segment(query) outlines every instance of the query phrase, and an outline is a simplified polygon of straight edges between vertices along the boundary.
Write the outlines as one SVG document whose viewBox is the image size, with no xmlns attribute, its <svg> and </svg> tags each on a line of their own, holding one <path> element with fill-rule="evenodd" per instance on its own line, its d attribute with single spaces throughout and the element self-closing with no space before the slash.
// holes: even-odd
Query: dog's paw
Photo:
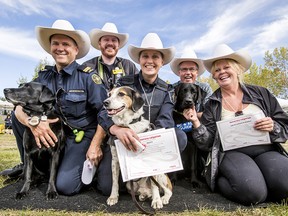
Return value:
<svg viewBox="0 0 288 216">
<path fill-rule="evenodd" d="M 159 197 L 160 198 L 156 197 L 158 198 L 153 199 L 151 205 L 151 207 L 155 209 L 159 209 L 163 208 L 163 204 L 161 198 Z"/>
<path fill-rule="evenodd" d="M 16 195 L 16 199 L 20 199 L 24 198 L 27 194 L 26 192 L 18 192 Z"/>
<path fill-rule="evenodd" d="M 111 197 L 111 196 L 107 199 L 106 203 L 110 206 L 114 205 L 118 203 L 118 197 Z"/>
<path fill-rule="evenodd" d="M 166 194 L 163 196 L 161 198 L 163 205 L 165 205 L 169 204 L 169 201 L 172 195 L 172 192 L 171 194 L 167 195 L 169 194 Z"/>
<path fill-rule="evenodd" d="M 58 198 L 58 193 L 55 191 L 49 191 L 51 192 L 47 192 L 46 197 L 48 200 L 52 200 L 53 199 Z"/>
</svg>

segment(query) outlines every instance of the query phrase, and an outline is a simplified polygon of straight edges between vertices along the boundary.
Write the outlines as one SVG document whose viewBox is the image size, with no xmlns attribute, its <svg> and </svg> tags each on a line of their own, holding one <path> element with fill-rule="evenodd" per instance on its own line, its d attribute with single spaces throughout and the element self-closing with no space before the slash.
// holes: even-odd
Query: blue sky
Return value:
<svg viewBox="0 0 288 216">
<path fill-rule="evenodd" d="M 6 0 L 0 0 L 0 61 L 1 67 L 0 90 L 0 96 L 3 96 L 3 89 L 7 87 L 17 87 L 17 82 L 20 77 L 26 77 L 29 81 L 33 76 L 35 67 L 39 64 L 40 59 L 48 58 L 48 61 L 53 62 L 50 56 L 39 45 L 35 35 L 35 26 L 42 26 L 51 27 L 55 19 L 65 19 L 70 21 L 76 29 L 80 29 L 89 33 L 92 28 L 101 28 L 107 22 L 112 22 L 116 24 L 120 33 L 129 33 L 129 40 L 127 45 L 121 49 L 118 55 L 129 59 L 126 46 L 131 43 L 139 47 L 144 36 L 151 31 L 158 34 L 162 40 L 164 47 L 175 46 L 177 51 L 176 56 L 180 57 L 184 49 L 194 49 L 199 58 L 208 58 L 217 44 L 226 43 L 235 50 L 243 48 L 248 50 L 257 65 L 263 64 L 264 52 L 279 47 L 287 47 L 288 39 L 288 5 L 286 0 L 204 0 L 108 0 Z M 162 79 L 172 82 L 178 81 L 178 77 L 172 73 L 169 66 L 164 66 L 159 74 Z M 77 61 L 81 63 L 100 53 L 91 46 L 90 52 L 83 58 Z M 209 75 L 205 71 L 204 76 Z"/>
</svg>

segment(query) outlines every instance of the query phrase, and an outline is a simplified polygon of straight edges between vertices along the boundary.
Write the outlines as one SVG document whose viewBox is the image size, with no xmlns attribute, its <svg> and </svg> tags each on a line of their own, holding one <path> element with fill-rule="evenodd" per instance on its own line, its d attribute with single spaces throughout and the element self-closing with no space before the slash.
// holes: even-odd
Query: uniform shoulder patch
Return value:
<svg viewBox="0 0 288 216">
<path fill-rule="evenodd" d="M 95 72 L 94 75 L 93 73 L 91 77 L 93 81 L 95 84 L 102 84 L 102 80 L 99 75 L 98 76 Z"/>
<path fill-rule="evenodd" d="M 45 71 L 46 71 L 50 70 L 54 67 L 49 65 L 44 65 L 40 68 L 40 72 Z"/>
<path fill-rule="evenodd" d="M 88 66 L 84 65 L 80 65 L 78 68 L 78 72 L 79 71 L 86 73 L 91 73 L 94 69 Z"/>
</svg>

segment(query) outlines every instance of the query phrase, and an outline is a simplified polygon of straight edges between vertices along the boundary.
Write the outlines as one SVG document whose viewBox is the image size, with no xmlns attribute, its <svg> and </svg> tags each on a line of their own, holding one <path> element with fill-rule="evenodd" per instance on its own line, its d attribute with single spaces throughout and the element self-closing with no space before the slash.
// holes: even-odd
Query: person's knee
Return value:
<svg viewBox="0 0 288 216">
<path fill-rule="evenodd" d="M 69 196 L 74 195 L 80 192 L 81 188 L 83 184 L 80 181 L 72 180 L 72 178 L 66 178 L 63 176 L 58 176 L 56 180 L 56 188 L 58 193 L 60 194 Z"/>
<path fill-rule="evenodd" d="M 246 205 L 257 204 L 265 201 L 267 197 L 268 192 L 265 183 L 263 185 L 263 182 L 258 184 L 249 184 L 249 182 L 247 182 L 247 184 L 236 185 L 238 184 L 231 185 L 230 181 L 224 177 L 222 175 L 220 178 L 219 176 L 217 183 L 217 187 L 220 193 L 226 198 L 241 204 Z"/>
</svg>

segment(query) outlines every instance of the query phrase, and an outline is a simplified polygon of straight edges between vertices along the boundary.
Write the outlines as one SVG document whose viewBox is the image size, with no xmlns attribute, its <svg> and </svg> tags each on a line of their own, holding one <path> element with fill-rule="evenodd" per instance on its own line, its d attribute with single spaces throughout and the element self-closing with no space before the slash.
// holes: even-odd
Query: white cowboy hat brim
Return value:
<svg viewBox="0 0 288 216">
<path fill-rule="evenodd" d="M 67 30 L 52 28 L 38 26 L 35 28 L 37 39 L 42 48 L 48 53 L 51 54 L 50 45 L 50 39 L 52 35 L 56 34 L 60 34 L 65 35 L 73 39 L 76 43 L 79 50 L 78 55 L 77 53 L 76 59 L 79 59 L 83 57 L 89 52 L 90 46 L 90 40 L 88 34 L 81 30 Z"/>
<path fill-rule="evenodd" d="M 213 57 L 202 61 L 207 71 L 211 73 L 212 66 L 215 61 L 223 59 L 230 59 L 234 60 L 244 67 L 245 71 L 243 72 L 246 72 L 250 67 L 252 63 L 252 61 L 251 57 L 247 51 L 243 50 L 233 51 L 228 45 L 224 44 L 220 44 L 215 48 Z"/>
<path fill-rule="evenodd" d="M 129 36 L 129 34 L 125 33 L 117 33 L 106 31 L 104 31 L 100 29 L 92 29 L 89 34 L 91 42 L 91 45 L 98 50 L 100 50 L 99 43 L 100 38 L 104 36 L 114 36 L 118 38 L 119 40 L 119 48 L 122 48 L 127 43 Z"/>
<path fill-rule="evenodd" d="M 147 47 L 143 48 L 134 46 L 133 45 L 129 45 L 128 48 L 128 53 L 131 59 L 135 62 L 139 64 L 139 60 L 140 54 L 143 50 L 155 50 L 161 52 L 163 55 L 163 65 L 165 65 L 169 63 L 173 58 L 175 54 L 176 50 L 175 47 L 163 48 L 156 48 L 150 47 L 152 48 Z"/>
<path fill-rule="evenodd" d="M 201 59 L 189 58 L 175 58 L 171 61 L 170 66 L 171 70 L 178 76 L 179 76 L 179 64 L 183 62 L 190 61 L 191 61 L 195 62 L 198 66 L 198 76 L 202 75 L 205 71 L 205 68 Z"/>
</svg>

